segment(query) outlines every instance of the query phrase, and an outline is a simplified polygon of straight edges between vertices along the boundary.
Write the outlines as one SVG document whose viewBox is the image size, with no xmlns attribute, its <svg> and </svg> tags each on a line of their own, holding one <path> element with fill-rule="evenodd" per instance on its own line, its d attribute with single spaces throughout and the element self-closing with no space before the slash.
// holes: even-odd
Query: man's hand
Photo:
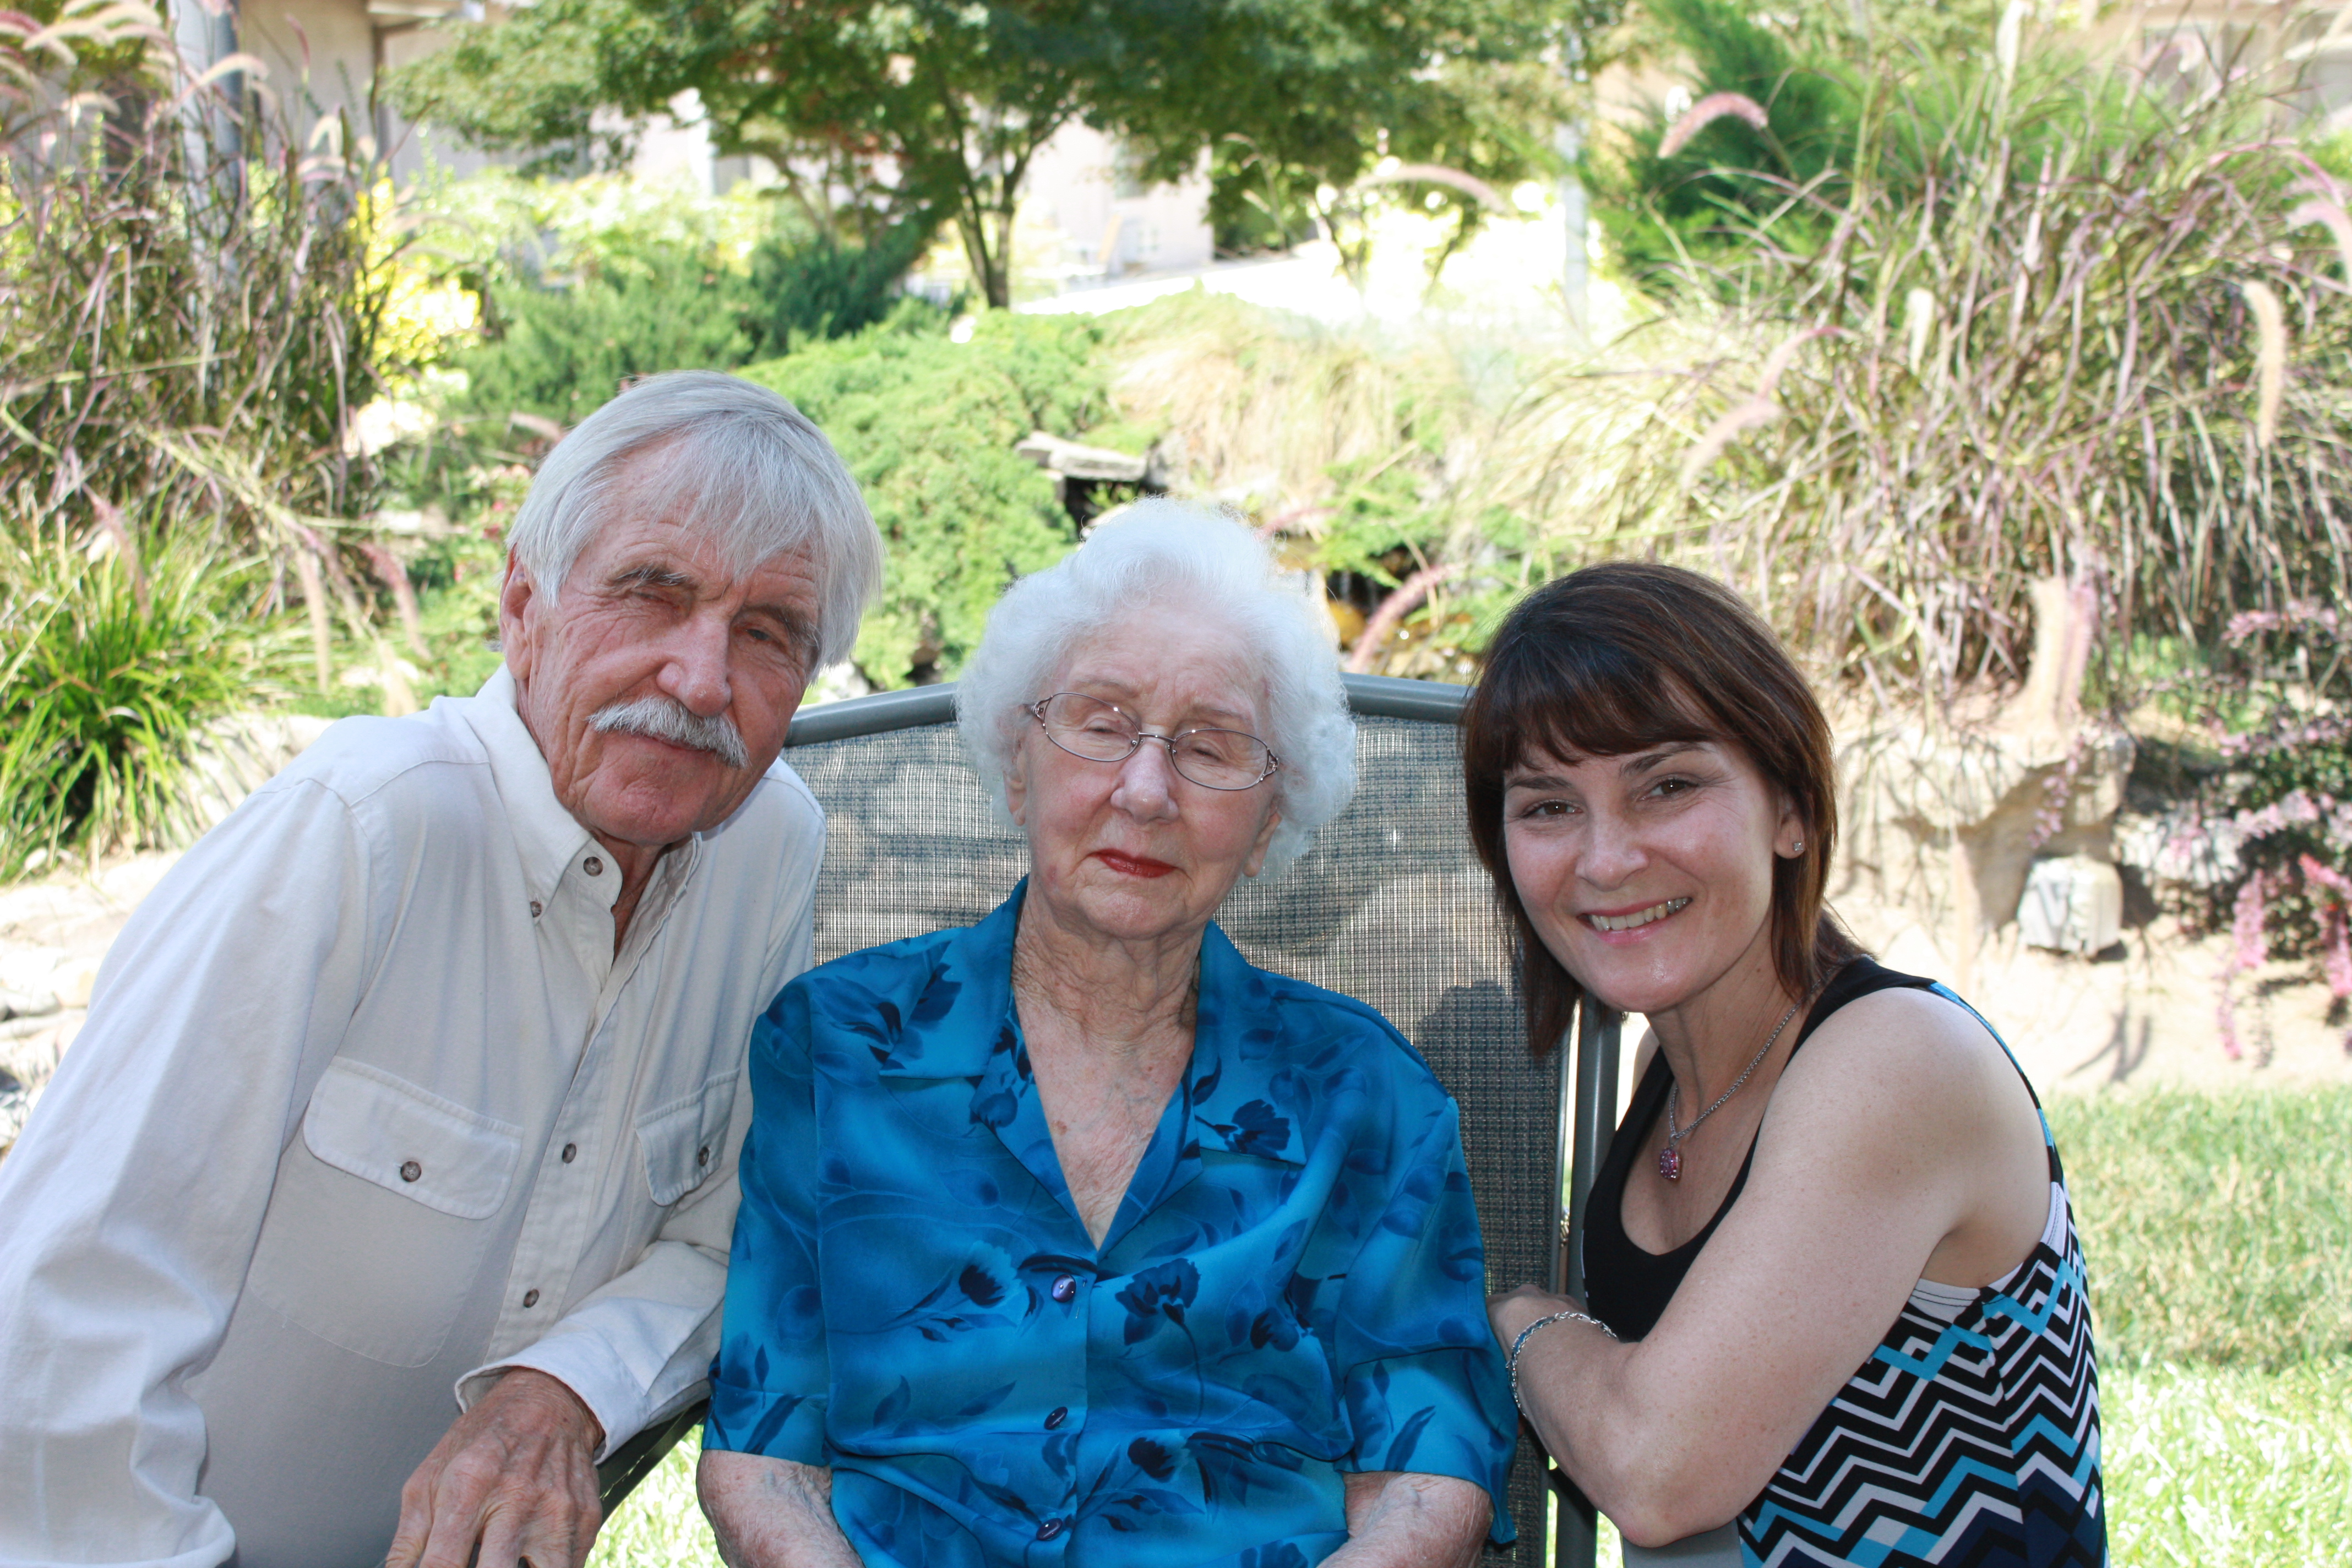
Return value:
<svg viewBox="0 0 2352 1568">
<path fill-rule="evenodd" d="M 505 1373 L 451 1428 L 402 1489 L 402 1516 L 384 1568 L 470 1568 L 478 1543 L 479 1568 L 581 1568 L 602 1521 L 594 1457 L 604 1439 L 601 1424 L 563 1383 L 539 1372 L 519 1369 Z"/>
</svg>

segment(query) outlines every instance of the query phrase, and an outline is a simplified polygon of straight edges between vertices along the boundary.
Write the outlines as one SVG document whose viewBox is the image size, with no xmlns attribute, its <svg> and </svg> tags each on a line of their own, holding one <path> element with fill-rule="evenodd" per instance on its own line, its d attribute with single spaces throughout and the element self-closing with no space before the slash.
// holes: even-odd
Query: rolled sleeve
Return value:
<svg viewBox="0 0 2352 1568">
<path fill-rule="evenodd" d="M 1495 1502 L 1494 1541 L 1514 1539 L 1506 1489 L 1517 1425 L 1502 1363 L 1486 1319 L 1484 1254 L 1459 1137 L 1457 1110 L 1448 1100 L 1397 1163 L 1387 1205 L 1351 1264 L 1335 1326 L 1334 1345 L 1341 1363 L 1342 1395 L 1357 1444 L 1339 1467 L 1351 1472 L 1405 1471 L 1455 1477 L 1486 1489 Z"/>
<path fill-rule="evenodd" d="M 750 1068 L 753 1118 L 739 1167 L 742 1198 L 736 1223 L 705 1447 L 818 1465 L 824 1465 L 829 1356 L 819 1288 L 817 1115 L 804 985 L 790 986 L 753 1028 Z"/>
</svg>

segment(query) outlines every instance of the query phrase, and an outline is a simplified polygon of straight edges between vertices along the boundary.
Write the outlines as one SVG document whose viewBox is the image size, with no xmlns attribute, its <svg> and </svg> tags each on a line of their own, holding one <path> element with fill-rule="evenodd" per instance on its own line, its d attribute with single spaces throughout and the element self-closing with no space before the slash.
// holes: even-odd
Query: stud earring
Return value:
<svg viewBox="0 0 2352 1568">
<path fill-rule="evenodd" d="M 1791 852 L 1792 856 L 1801 856 L 1804 848 L 1804 841 L 1801 838 L 1794 842 Z"/>
</svg>

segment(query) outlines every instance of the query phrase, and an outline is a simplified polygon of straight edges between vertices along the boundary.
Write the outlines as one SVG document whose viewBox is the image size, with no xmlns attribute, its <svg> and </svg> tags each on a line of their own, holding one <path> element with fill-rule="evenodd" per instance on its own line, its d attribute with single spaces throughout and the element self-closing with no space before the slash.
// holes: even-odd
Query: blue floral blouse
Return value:
<svg viewBox="0 0 2352 1568">
<path fill-rule="evenodd" d="M 834 1514 L 866 1564 L 923 1568 L 1059 1563 L 1307 1568 L 1344 1543 L 1343 1472 L 1405 1469 L 1471 1479 L 1495 1497 L 1496 1540 L 1512 1538 L 1503 1494 L 1516 1415 L 1485 1312 L 1483 1252 L 1451 1101 L 1410 1045 L 1369 1006 L 1248 964 L 1213 925 L 1202 941 L 1193 1056 L 1099 1249 L 1074 1209 L 1033 1080 L 1010 989 L 1019 889 L 983 922 L 847 955 L 793 980 L 753 1028 L 751 1072 L 755 1102 L 705 1446 L 832 1468 Z"/>
</svg>

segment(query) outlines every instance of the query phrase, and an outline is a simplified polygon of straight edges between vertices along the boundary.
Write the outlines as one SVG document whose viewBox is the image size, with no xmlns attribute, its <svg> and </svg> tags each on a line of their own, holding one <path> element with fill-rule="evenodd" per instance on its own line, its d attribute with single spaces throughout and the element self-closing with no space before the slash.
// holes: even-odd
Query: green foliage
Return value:
<svg viewBox="0 0 2352 1568">
<path fill-rule="evenodd" d="M 1132 139 L 1160 179 L 1191 171 L 1202 151 L 1216 148 L 1225 226 L 1254 200 L 1286 231 L 1321 203 L 1321 186 L 1348 187 L 1382 153 L 1447 163 L 1492 180 L 1515 180 L 1549 161 L 1549 114 L 1559 100 L 1549 58 L 1572 21 L 1615 15 L 1613 0 L 1566 5 L 1556 0 L 1403 0 L 1371 10 L 1349 0 L 1183 0 L 1112 7 L 1075 0 L 739 7 L 710 0 L 545 0 L 500 21 L 454 26 L 454 46 L 394 75 L 393 92 L 405 111 L 494 147 L 587 149 L 597 108 L 651 113 L 688 88 L 698 92 L 721 153 L 758 153 L 776 163 L 821 233 L 854 233 L 869 244 L 894 225 L 954 223 L 983 300 L 996 307 L 1010 302 L 1013 216 L 1030 161 L 1059 128 L 1077 118 Z M 1462 198 L 1465 229 L 1476 212 Z"/>
<path fill-rule="evenodd" d="M 156 530 L 139 539 L 135 558 L 117 547 L 96 556 L 54 534 L 0 544 L 0 878 L 17 875 L 36 853 L 47 860 L 69 850 L 102 851 L 180 841 L 193 830 L 185 790 L 192 745 L 203 722 L 271 690 L 290 650 L 289 640 L 257 608 L 266 582 L 253 562 L 229 559 L 187 531 Z"/>
<path fill-rule="evenodd" d="M 510 289 L 499 296 L 503 327 L 498 338 L 457 354 L 455 364 L 469 377 L 465 401 L 478 411 L 497 416 L 518 410 L 572 426 L 605 401 L 629 378 L 680 368 L 731 368 L 750 358 L 753 342 L 744 324 L 745 289 L 718 258 L 679 248 L 612 259 L 582 269 L 565 289 Z"/>
<path fill-rule="evenodd" d="M 771 236 L 763 239 L 751 259 L 747 310 L 748 325 L 758 353 L 769 357 L 783 354 L 798 341 L 823 340 L 854 334 L 885 319 L 899 306 L 897 285 L 927 247 L 931 229 L 925 222 L 907 222 L 884 231 L 866 244 L 844 243 L 827 233 L 806 238 Z"/>
<path fill-rule="evenodd" d="M 467 380 L 457 404 L 493 421 L 487 438 L 499 438 L 498 422 L 515 412 L 573 425 L 628 378 L 677 368 L 729 368 L 869 326 L 897 307 L 898 281 L 928 238 L 923 225 L 886 230 L 870 246 L 812 232 L 789 205 L 747 187 L 717 198 L 611 176 L 552 183 L 494 173 L 442 186 L 419 205 L 419 236 L 437 274 L 474 292 L 481 302 L 482 339 L 449 356 Z"/>
<path fill-rule="evenodd" d="M 1648 288 L 1662 289 L 1686 276 L 1686 263 L 1748 244 L 1758 225 L 1771 225 L 1774 242 L 1811 251 L 1828 232 L 1865 106 L 1866 79 L 1837 54 L 1806 52 L 1787 25 L 1728 0 L 1654 0 L 1643 8 L 1659 54 L 1676 61 L 1696 96 L 1738 92 L 1765 109 L 1769 122 L 1760 129 L 1735 114 L 1719 115 L 1672 154 L 1660 152 L 1671 124 L 1658 112 L 1629 133 L 1599 138 L 1584 163 L 1595 216 L 1621 268 Z"/>
<path fill-rule="evenodd" d="M 787 395 L 827 433 L 863 489 L 887 545 L 887 575 L 882 598 L 866 617 L 856 650 L 856 664 L 878 686 L 898 686 L 932 673 L 950 678 L 978 640 L 988 611 L 1013 578 L 1053 563 L 1077 542 L 1051 477 L 1011 449 L 1033 429 L 1076 437 L 1107 416 L 1108 401 L 1097 324 L 1084 318 L 992 313 L 981 319 L 969 343 L 952 342 L 931 314 L 911 306 L 865 332 L 748 368 L 742 374 Z"/>
<path fill-rule="evenodd" d="M 2168 1089 L 2050 1102 L 2049 1118 L 2067 1168 L 2086 1260 L 2102 1365 L 2200 1364 L 2277 1370 L 2295 1363 L 2352 1354 L 2352 1215 L 2342 1197 L 2352 1186 L 2352 1089 L 2236 1090 L 2225 1096 Z"/>
</svg>

